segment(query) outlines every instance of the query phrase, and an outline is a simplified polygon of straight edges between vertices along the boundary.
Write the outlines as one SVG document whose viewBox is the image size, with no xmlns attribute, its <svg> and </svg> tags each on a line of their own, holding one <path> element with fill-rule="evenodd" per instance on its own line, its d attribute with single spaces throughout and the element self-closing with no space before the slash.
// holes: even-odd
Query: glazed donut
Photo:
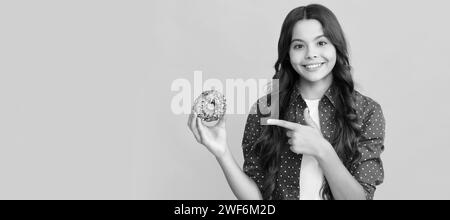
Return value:
<svg viewBox="0 0 450 220">
<path fill-rule="evenodd" d="M 193 107 L 193 112 L 200 118 L 204 121 L 209 122 L 219 120 L 225 115 L 226 109 L 226 100 L 223 94 L 215 90 L 209 90 L 203 92 L 195 101 Z"/>
</svg>

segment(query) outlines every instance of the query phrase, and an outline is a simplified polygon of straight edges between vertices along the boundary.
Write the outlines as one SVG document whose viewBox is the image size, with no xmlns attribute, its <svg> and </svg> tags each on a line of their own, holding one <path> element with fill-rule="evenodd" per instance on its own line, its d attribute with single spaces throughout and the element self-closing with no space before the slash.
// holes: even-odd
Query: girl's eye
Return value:
<svg viewBox="0 0 450 220">
<path fill-rule="evenodd" d="M 297 49 L 302 49 L 303 47 L 303 45 L 299 45 L 301 44 L 297 45 L 293 45 L 295 46 L 292 48 Z"/>
<path fill-rule="evenodd" d="M 324 41 L 323 41 L 319 41 L 318 44 L 320 46 L 324 46 L 328 43 Z"/>
</svg>

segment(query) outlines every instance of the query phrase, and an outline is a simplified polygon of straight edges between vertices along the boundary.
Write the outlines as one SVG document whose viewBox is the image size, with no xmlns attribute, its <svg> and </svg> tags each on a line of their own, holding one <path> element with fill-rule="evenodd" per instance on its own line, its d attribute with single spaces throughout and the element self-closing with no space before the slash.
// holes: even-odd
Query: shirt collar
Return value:
<svg viewBox="0 0 450 220">
<path fill-rule="evenodd" d="M 338 95 L 338 88 L 335 82 L 333 80 L 333 82 L 330 86 L 326 91 L 324 95 L 324 97 L 322 97 L 322 99 L 326 97 L 331 102 L 334 107 L 336 107 L 336 103 L 337 103 L 339 98 Z M 299 79 L 295 86 L 293 93 L 293 96 L 296 98 L 301 97 L 303 101 L 304 100 L 301 96 L 300 90 L 300 86 Z"/>
</svg>

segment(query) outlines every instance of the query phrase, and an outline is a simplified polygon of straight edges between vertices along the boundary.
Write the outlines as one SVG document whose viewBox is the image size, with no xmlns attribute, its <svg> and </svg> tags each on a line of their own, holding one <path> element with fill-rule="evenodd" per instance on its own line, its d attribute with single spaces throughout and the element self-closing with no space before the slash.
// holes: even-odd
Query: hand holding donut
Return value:
<svg viewBox="0 0 450 220">
<path fill-rule="evenodd" d="M 221 94 L 215 91 L 206 91 L 196 100 L 192 112 L 189 117 L 188 126 L 199 143 L 207 147 L 207 148 L 214 156 L 219 158 L 224 155 L 228 150 L 226 130 L 225 127 L 225 100 Z M 212 127 L 205 125 L 203 121 L 209 121 L 219 120 L 217 124 Z"/>
</svg>

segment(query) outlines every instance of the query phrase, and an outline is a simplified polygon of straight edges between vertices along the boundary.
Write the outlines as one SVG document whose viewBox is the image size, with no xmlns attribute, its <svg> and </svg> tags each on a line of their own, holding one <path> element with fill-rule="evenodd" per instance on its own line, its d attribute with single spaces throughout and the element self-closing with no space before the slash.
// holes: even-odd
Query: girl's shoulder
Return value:
<svg viewBox="0 0 450 220">
<path fill-rule="evenodd" d="M 358 91 L 355 90 L 354 95 L 355 105 L 355 109 L 358 116 L 361 120 L 365 121 L 369 118 L 376 116 L 377 117 L 383 117 L 383 114 L 381 106 L 379 103 L 370 97 L 364 95 Z"/>
</svg>

